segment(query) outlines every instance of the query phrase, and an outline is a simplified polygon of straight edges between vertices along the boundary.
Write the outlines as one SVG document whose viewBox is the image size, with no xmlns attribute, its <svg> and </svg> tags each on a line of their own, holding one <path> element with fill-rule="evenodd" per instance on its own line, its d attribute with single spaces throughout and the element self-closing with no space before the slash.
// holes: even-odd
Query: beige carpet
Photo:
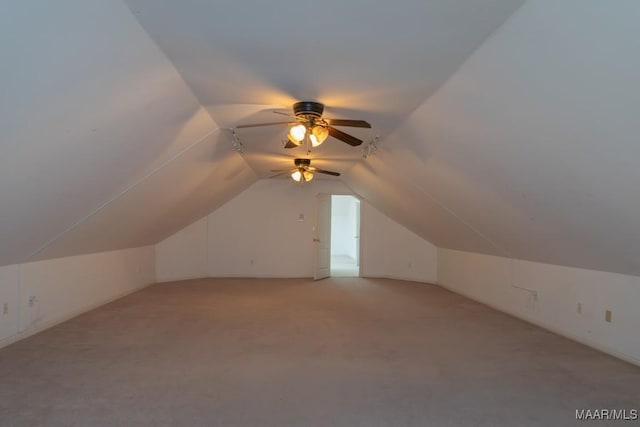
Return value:
<svg viewBox="0 0 640 427">
<path fill-rule="evenodd" d="M 640 409 L 640 369 L 505 315 L 435 286 L 398 281 L 345 278 L 313 282 L 305 280 L 219 279 L 155 285 L 1 350 L 0 355 L 0 426 L 506 426 L 561 426 L 586 424 L 575 422 L 575 409 L 599 408 Z"/>
</svg>

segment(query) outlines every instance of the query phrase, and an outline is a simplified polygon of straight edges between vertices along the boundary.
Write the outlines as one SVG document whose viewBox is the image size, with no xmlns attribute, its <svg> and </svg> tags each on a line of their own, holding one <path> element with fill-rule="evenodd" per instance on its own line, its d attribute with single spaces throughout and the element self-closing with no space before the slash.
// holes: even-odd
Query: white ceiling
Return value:
<svg viewBox="0 0 640 427">
<path fill-rule="evenodd" d="M 290 112 L 293 102 L 312 99 L 326 104 L 325 117 L 363 119 L 375 125 L 373 130 L 342 128 L 369 143 L 377 136 L 384 138 L 447 79 L 473 50 L 521 4 L 521 0 L 460 1 L 442 0 L 407 0 L 400 2 L 372 2 L 364 0 L 325 0 L 318 2 L 283 0 L 240 2 L 186 0 L 178 2 L 170 0 L 126 0 L 132 11 L 145 29 L 173 63 L 202 105 L 221 127 L 227 128 L 242 124 L 282 121 L 287 118 L 270 112 L 278 107 Z M 238 130 L 239 137 L 247 148 L 245 159 L 261 178 L 269 176 L 270 170 L 293 164 L 289 158 L 306 156 L 305 147 L 284 151 L 281 143 L 286 133 L 286 126 Z M 361 157 L 362 151 L 330 138 L 323 146 L 310 154 L 325 167 L 342 173 Z"/>
<path fill-rule="evenodd" d="M 62 0 L 48 3 L 13 2 L 4 7 L 0 19 L 0 48 L 4 68 L 0 84 L 0 154 L 0 265 L 155 243 L 219 206 L 256 180 L 291 164 L 291 158 L 307 154 L 302 149 L 284 150 L 280 144 L 286 129 L 277 127 L 237 130 L 246 152 L 241 156 L 231 148 L 229 128 L 242 124 L 282 120 L 273 109 L 288 109 L 296 100 L 317 100 L 327 104 L 326 116 L 369 120 L 374 128 L 352 130 L 367 143 L 379 136 L 377 153 L 363 161 L 361 150 L 331 139 L 311 153 L 314 165 L 342 172 L 344 182 L 382 211 L 438 246 L 545 262 L 640 275 L 640 215 L 640 173 L 635 165 L 640 153 L 634 125 L 639 115 L 640 4 L 633 0 L 595 1 L 494 0 L 488 1 L 321 2 L 288 1 L 252 2 L 137 0 L 107 2 Z"/>
<path fill-rule="evenodd" d="M 468 250 L 543 262 L 640 275 L 640 174 L 637 123 L 640 116 L 640 87 L 637 80 L 640 67 L 640 3 L 633 1 L 602 2 L 577 0 L 560 2 L 528 1 L 453 74 L 449 80 L 380 145 L 377 163 L 369 162 L 369 174 L 381 181 L 404 179 L 416 194 L 402 199 L 411 207 L 386 202 L 397 196 L 394 189 L 384 192 L 365 173 L 361 164 L 351 174 L 363 192 L 367 190 L 396 218 L 441 247 Z M 458 218 L 458 233 L 441 219 L 420 221 L 416 216 L 419 208 L 425 208 L 424 218 L 429 218 L 445 208 Z M 468 229 L 481 238 L 475 248 Z M 430 207 L 435 200 L 440 207 Z"/>
<path fill-rule="evenodd" d="M 146 205 L 134 204 L 147 217 L 145 227 L 136 228 L 141 223 L 118 214 L 124 196 L 136 195 L 145 185 L 152 185 L 157 198 L 177 201 L 190 195 L 184 187 L 192 175 L 176 173 L 172 180 L 176 185 L 166 185 L 158 171 L 207 135 L 217 132 L 217 126 L 193 95 L 173 66 L 153 42 L 123 3 L 113 2 L 61 0 L 54 2 L 9 2 L 0 15 L 0 51 L 2 59 L 2 75 L 0 82 L 0 126 L 2 132 L 0 166 L 0 265 L 42 258 L 46 255 L 57 256 L 106 250 L 152 243 L 184 225 L 181 220 L 194 220 L 195 211 L 179 204 L 162 206 L 168 211 L 146 212 Z M 227 190 L 215 188 L 199 200 L 196 206 L 217 205 L 210 201 Z M 230 188 L 243 188 L 245 178 L 238 174 Z M 214 172 L 215 158 L 206 158 Z M 95 222 L 104 216 L 114 221 Z M 211 142 L 206 138 L 200 145 Z"/>
</svg>

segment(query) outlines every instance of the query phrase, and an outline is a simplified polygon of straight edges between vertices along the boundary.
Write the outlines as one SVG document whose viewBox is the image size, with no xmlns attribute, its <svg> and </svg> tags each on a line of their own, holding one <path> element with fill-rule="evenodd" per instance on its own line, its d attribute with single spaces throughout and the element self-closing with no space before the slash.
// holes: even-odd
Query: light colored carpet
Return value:
<svg viewBox="0 0 640 427">
<path fill-rule="evenodd" d="M 210 279 L 156 285 L 95 310 L 42 333 L 0 350 L 0 426 L 510 426 L 553 426 L 580 425 L 574 420 L 576 408 L 638 408 L 640 404 L 640 369 L 490 309 L 435 286 L 398 281 L 345 278 L 315 282 L 299 279 Z"/>
</svg>

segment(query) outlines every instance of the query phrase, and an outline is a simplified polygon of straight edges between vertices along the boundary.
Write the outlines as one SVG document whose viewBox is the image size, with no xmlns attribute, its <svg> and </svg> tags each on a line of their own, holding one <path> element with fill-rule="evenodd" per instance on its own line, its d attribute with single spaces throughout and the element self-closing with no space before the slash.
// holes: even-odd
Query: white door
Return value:
<svg viewBox="0 0 640 427">
<path fill-rule="evenodd" d="M 317 197 L 317 202 L 316 221 L 314 243 L 314 280 L 317 280 L 329 277 L 330 273 L 331 217 L 331 195 L 327 194 L 319 194 Z"/>
</svg>

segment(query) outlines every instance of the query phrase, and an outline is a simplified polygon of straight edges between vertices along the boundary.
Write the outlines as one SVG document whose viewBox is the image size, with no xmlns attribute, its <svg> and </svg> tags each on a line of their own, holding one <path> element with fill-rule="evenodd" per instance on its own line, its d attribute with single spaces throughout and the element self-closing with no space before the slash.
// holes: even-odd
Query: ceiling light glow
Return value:
<svg viewBox="0 0 640 427">
<path fill-rule="evenodd" d="M 298 145 L 302 142 L 305 136 L 306 132 L 306 128 L 303 124 L 299 124 L 297 125 L 292 127 L 289 132 L 289 138 L 290 140 Z"/>
<path fill-rule="evenodd" d="M 316 147 L 322 144 L 327 138 L 329 134 L 328 130 L 325 126 L 317 125 L 312 128 L 310 138 L 312 146 Z"/>
</svg>

